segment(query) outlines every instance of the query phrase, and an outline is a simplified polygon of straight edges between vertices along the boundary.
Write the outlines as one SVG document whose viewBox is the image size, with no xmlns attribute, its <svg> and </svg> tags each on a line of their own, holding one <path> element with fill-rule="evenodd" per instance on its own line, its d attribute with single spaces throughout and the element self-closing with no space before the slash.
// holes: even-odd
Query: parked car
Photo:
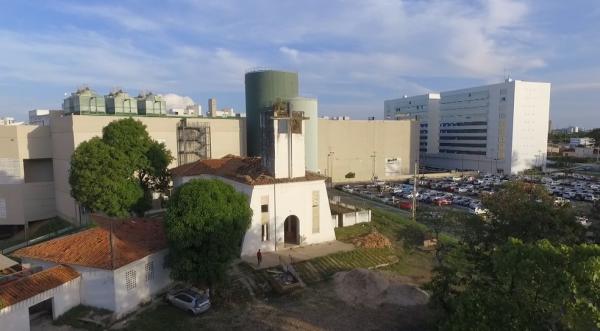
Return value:
<svg viewBox="0 0 600 331">
<path fill-rule="evenodd" d="M 412 203 L 408 201 L 405 201 L 398 203 L 398 207 L 401 209 L 410 210 L 412 209 Z"/>
<path fill-rule="evenodd" d="M 202 313 L 208 310 L 211 306 L 209 290 L 202 290 L 192 287 L 188 287 L 184 288 L 178 288 L 168 292 L 166 298 L 173 305 L 194 315 Z"/>
</svg>

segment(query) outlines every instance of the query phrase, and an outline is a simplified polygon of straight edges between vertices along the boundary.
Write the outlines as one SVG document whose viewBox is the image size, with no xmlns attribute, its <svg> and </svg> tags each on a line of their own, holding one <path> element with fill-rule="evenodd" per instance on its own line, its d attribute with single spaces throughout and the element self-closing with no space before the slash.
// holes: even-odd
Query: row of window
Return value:
<svg viewBox="0 0 600 331">
<path fill-rule="evenodd" d="M 487 140 L 487 137 L 485 136 L 440 136 L 440 140 Z"/>
<path fill-rule="evenodd" d="M 440 126 L 441 127 L 463 126 L 484 125 L 487 125 L 487 121 L 472 121 L 468 122 L 464 122 L 446 123 L 441 123 Z"/>
<path fill-rule="evenodd" d="M 428 127 L 428 123 L 421 123 L 420 126 L 421 128 L 425 128 Z"/>
<path fill-rule="evenodd" d="M 484 148 L 488 145 L 484 144 L 479 144 L 461 143 L 440 143 L 440 146 L 453 147 L 477 147 Z"/>
<path fill-rule="evenodd" d="M 487 133 L 487 129 L 453 129 L 455 130 L 449 129 L 451 130 L 440 130 L 440 133 Z"/>
<path fill-rule="evenodd" d="M 439 151 L 440 153 L 457 154 L 461 154 L 480 155 L 486 155 L 486 152 L 484 151 L 472 151 L 454 150 L 440 149 Z"/>
<path fill-rule="evenodd" d="M 428 132 L 428 130 L 420 130 L 420 134 L 427 134 Z"/>
<path fill-rule="evenodd" d="M 427 136 L 420 136 L 420 140 L 426 140 L 427 138 Z"/>
</svg>

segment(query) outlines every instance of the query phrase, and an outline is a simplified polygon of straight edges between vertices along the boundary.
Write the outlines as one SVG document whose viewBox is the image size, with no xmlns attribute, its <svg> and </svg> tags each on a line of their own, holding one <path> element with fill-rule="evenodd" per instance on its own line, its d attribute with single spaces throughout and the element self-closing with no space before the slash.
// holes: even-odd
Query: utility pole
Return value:
<svg viewBox="0 0 600 331">
<path fill-rule="evenodd" d="M 373 151 L 372 155 L 369 156 L 372 158 L 372 181 L 375 182 L 375 169 L 376 157 L 376 153 L 377 152 Z"/>
<path fill-rule="evenodd" d="M 413 185 L 412 202 L 412 219 L 415 223 L 416 221 L 416 206 L 417 198 L 416 200 L 417 190 L 417 179 L 419 163 L 416 160 L 415 164 L 413 181 L 414 181 Z"/>
</svg>

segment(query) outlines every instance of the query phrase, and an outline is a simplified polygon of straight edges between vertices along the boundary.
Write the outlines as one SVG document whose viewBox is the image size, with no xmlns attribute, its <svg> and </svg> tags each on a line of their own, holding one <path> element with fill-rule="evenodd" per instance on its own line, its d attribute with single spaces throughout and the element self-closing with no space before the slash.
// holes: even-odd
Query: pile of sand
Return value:
<svg viewBox="0 0 600 331">
<path fill-rule="evenodd" d="M 387 237 L 376 231 L 374 231 L 366 235 L 356 238 L 351 241 L 356 247 L 371 248 L 387 248 L 392 247 L 391 241 Z"/>
<path fill-rule="evenodd" d="M 336 293 L 341 300 L 350 305 L 376 308 L 383 304 L 390 304 L 402 306 L 413 306 L 426 304 L 428 300 L 429 296 L 426 292 L 413 285 L 405 284 L 397 280 L 392 280 L 388 279 L 383 275 L 377 272 L 365 269 L 356 269 L 346 272 L 339 272 L 334 277 L 334 284 Z"/>
</svg>

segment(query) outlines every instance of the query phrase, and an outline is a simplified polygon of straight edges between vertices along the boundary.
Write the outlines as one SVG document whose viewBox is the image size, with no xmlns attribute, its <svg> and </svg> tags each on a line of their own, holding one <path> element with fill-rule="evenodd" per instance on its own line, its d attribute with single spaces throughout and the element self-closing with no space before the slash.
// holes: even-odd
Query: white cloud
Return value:
<svg viewBox="0 0 600 331">
<path fill-rule="evenodd" d="M 163 95 L 162 96 L 164 100 L 165 100 L 167 109 L 173 109 L 175 108 L 180 109 L 184 109 L 188 106 L 196 104 L 192 98 L 188 96 L 183 96 L 176 94 L 172 93 L 168 93 Z"/>
</svg>

